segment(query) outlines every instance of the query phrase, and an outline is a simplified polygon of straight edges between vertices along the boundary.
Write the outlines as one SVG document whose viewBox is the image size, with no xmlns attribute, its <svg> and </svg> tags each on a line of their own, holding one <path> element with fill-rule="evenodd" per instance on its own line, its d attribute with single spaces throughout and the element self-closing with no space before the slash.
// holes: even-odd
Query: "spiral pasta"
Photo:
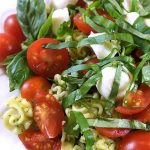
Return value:
<svg viewBox="0 0 150 150">
<path fill-rule="evenodd" d="M 3 118 L 3 122 L 6 128 L 13 132 L 17 134 L 19 134 L 25 130 L 29 128 L 32 123 L 32 118 L 33 116 L 31 103 L 26 100 L 22 98 L 19 96 L 20 97 L 15 97 L 10 99 L 6 104 L 6 107 L 9 109 L 4 113 Z"/>
<path fill-rule="evenodd" d="M 62 99 L 68 95 L 68 90 L 69 86 L 68 88 L 68 83 L 63 80 L 62 79 L 61 75 L 57 74 L 54 76 L 54 82 L 55 82 L 52 86 L 49 92 L 49 93 L 53 94 L 53 96 L 57 99 L 61 101 Z"/>
</svg>

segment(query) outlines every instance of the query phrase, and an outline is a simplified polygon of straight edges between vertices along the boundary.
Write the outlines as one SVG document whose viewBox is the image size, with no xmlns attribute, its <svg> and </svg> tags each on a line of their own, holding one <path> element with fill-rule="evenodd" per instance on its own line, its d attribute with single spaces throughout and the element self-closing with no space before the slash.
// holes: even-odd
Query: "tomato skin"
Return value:
<svg viewBox="0 0 150 150">
<path fill-rule="evenodd" d="M 129 95 L 127 97 L 127 107 L 125 106 L 120 106 L 116 107 L 116 109 L 115 110 L 120 113 L 122 114 L 129 115 L 136 114 L 142 112 L 150 103 L 150 96 L 149 98 L 150 92 L 150 88 L 148 86 L 144 85 L 142 85 L 141 87 L 140 85 L 139 91 L 138 89 L 136 93 L 129 93 Z M 133 107 L 134 108 L 129 108 L 129 107 Z M 138 107 L 140 108 L 135 108 Z"/>
<path fill-rule="evenodd" d="M 38 101 L 41 97 L 46 96 L 49 92 L 50 87 L 51 89 L 51 84 L 44 78 L 39 76 L 35 76 L 33 77 L 32 77 L 25 81 L 22 87 L 21 88 L 21 96 L 26 99 L 30 101 L 34 101 L 32 102 Z"/>
<path fill-rule="evenodd" d="M 90 59 L 83 64 L 95 64 L 99 62 L 100 61 L 96 58 L 92 58 Z M 82 73 L 84 75 L 88 72 L 85 70 L 83 70 Z"/>
<path fill-rule="evenodd" d="M 132 132 L 125 136 L 122 141 L 118 143 L 118 147 L 117 150 L 149 150 L 150 148 L 150 132 L 142 131 L 135 131 L 133 132 Z"/>
<path fill-rule="evenodd" d="M 19 40 L 20 43 L 24 41 L 25 39 L 25 37 L 22 31 L 18 21 L 17 16 L 18 15 L 15 14 L 8 16 L 5 21 L 4 24 L 4 29 L 5 33 L 7 33 L 11 35 L 18 40 L 17 41 Z"/>
<path fill-rule="evenodd" d="M 53 78 L 55 74 L 60 74 L 66 69 L 67 69 L 69 62 L 69 55 L 67 49 L 58 50 L 46 49 L 41 47 L 45 44 L 52 43 L 58 43 L 58 41 L 50 38 L 42 38 L 32 43 L 28 49 L 27 54 L 27 59 L 29 67 L 33 70 L 33 72 L 44 77 L 48 77 Z"/>
<path fill-rule="evenodd" d="M 91 32 L 92 30 L 94 33 L 94 29 L 91 28 L 93 27 L 91 27 L 86 23 L 83 21 L 82 16 L 79 12 L 78 14 L 77 14 L 74 16 L 73 21 L 74 25 L 81 31 L 86 34 L 89 35 Z"/>
<path fill-rule="evenodd" d="M 19 135 L 19 138 L 27 149 L 30 150 L 37 150 L 37 146 L 38 148 L 38 150 L 54 150 L 53 148 L 57 140 L 58 141 L 58 139 L 56 140 L 57 139 L 50 139 L 46 138 L 43 134 L 37 131 L 29 130 L 27 130 L 25 131 Z"/>
<path fill-rule="evenodd" d="M 20 51 L 21 49 L 20 44 L 18 44 L 17 40 L 13 37 L 10 35 L 6 33 L 0 33 L 0 62 L 1 62 L 5 59 L 6 59 L 7 56 L 14 54 Z"/>
<path fill-rule="evenodd" d="M 120 137 L 122 137 L 126 135 L 130 132 L 130 129 L 126 129 L 112 128 L 97 128 L 95 129 L 99 132 L 98 133 L 109 138 L 114 139 Z"/>
<path fill-rule="evenodd" d="M 109 20 L 113 21 L 113 18 L 103 9 L 98 9 L 97 12 L 102 16 L 108 19 Z"/>
<path fill-rule="evenodd" d="M 64 113 L 63 109 L 57 100 L 51 95 L 50 95 L 43 98 L 43 101 L 41 101 L 35 104 L 33 108 L 34 119 L 36 122 L 39 128 L 43 134 L 49 138 L 54 138 L 58 136 L 62 132 L 63 124 L 62 124 L 64 120 Z"/>
<path fill-rule="evenodd" d="M 77 4 L 76 5 L 84 8 L 86 5 L 86 3 L 82 0 L 78 0 Z"/>
</svg>

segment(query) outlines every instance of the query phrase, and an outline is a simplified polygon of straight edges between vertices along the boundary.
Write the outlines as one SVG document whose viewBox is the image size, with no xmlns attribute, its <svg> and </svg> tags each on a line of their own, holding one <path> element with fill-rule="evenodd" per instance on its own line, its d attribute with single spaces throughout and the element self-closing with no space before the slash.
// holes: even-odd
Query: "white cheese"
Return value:
<svg viewBox="0 0 150 150">
<path fill-rule="evenodd" d="M 63 8 L 65 9 L 58 9 L 53 12 L 52 17 L 52 30 L 54 34 L 56 34 L 58 29 L 63 22 L 64 24 L 65 20 L 66 22 L 70 20 L 68 8 Z"/>
<path fill-rule="evenodd" d="M 146 25 L 146 26 L 150 27 L 150 19 L 146 18 L 148 19 L 145 19 L 144 21 Z"/>
<path fill-rule="evenodd" d="M 123 6 L 125 10 L 129 12 L 130 10 L 131 4 L 131 0 L 124 0 L 122 3 Z"/>
<path fill-rule="evenodd" d="M 111 92 L 115 76 L 116 70 L 116 68 L 114 67 L 107 67 L 103 69 L 102 72 L 102 77 L 101 81 L 98 81 L 96 86 L 98 91 L 99 91 L 99 92 L 105 99 L 109 98 L 109 96 Z M 120 82 L 119 89 L 117 96 L 118 100 L 119 99 L 123 98 L 129 86 L 130 80 L 131 80 L 131 76 L 130 73 L 127 73 L 122 71 L 121 76 Z"/>
<path fill-rule="evenodd" d="M 136 20 L 139 16 L 140 15 L 136 12 L 130 12 L 132 13 L 127 13 L 125 19 L 129 24 L 133 25 Z"/>
<path fill-rule="evenodd" d="M 113 48 L 120 48 L 119 43 L 118 41 L 114 40 L 110 41 L 107 41 L 100 44 L 94 44 L 90 45 L 98 59 L 102 59 L 108 56 L 111 52 Z M 90 37 L 94 37 L 105 34 L 106 33 L 95 33 L 95 35 L 92 31 L 90 35 L 88 36 Z"/>
<path fill-rule="evenodd" d="M 70 4 L 74 5 L 79 1 L 77 0 L 52 0 L 53 7 L 56 9 L 61 9 L 66 7 L 66 6 Z"/>
</svg>

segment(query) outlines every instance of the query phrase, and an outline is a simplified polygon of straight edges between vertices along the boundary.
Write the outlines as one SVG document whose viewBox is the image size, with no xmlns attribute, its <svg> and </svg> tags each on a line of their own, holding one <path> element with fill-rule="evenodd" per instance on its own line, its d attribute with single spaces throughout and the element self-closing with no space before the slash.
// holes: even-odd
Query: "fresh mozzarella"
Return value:
<svg viewBox="0 0 150 150">
<path fill-rule="evenodd" d="M 122 3 L 123 6 L 125 10 L 129 12 L 130 10 L 131 4 L 131 0 L 124 0 Z"/>
<path fill-rule="evenodd" d="M 54 34 L 56 34 L 58 29 L 63 22 L 64 24 L 65 20 L 66 22 L 70 20 L 68 8 L 64 8 L 62 9 L 58 9 L 53 12 L 52 17 L 52 29 Z"/>
<path fill-rule="evenodd" d="M 100 44 L 94 44 L 90 45 L 96 55 L 98 59 L 102 59 L 108 56 L 111 52 L 113 48 L 120 48 L 119 43 L 118 41 L 114 40 L 110 41 L 107 41 Z M 88 36 L 90 37 L 94 37 L 105 34 L 106 33 L 95 33 L 95 35 L 92 31 L 90 35 Z"/>
<path fill-rule="evenodd" d="M 150 19 L 145 19 L 144 21 L 146 25 L 146 26 L 150 27 Z"/>
<path fill-rule="evenodd" d="M 106 99 L 108 99 L 112 89 L 113 83 L 115 76 L 116 71 L 116 67 L 107 67 L 103 69 L 102 72 L 102 79 L 99 81 L 98 81 L 96 86 L 100 94 Z M 119 99 L 123 98 L 129 86 L 130 80 L 131 80 L 131 76 L 130 73 L 127 73 L 122 71 L 121 76 L 120 82 L 119 85 L 119 92 L 118 90 L 117 98 Z"/>
<path fill-rule="evenodd" d="M 17 0 L 0 0 L 0 33 L 3 32 L 4 32 L 3 25 L 5 20 L 9 15 L 17 13 L 16 12 Z"/>
<path fill-rule="evenodd" d="M 130 12 L 132 13 L 127 13 L 125 19 L 129 24 L 133 25 L 136 20 L 139 16 L 140 15 L 136 12 Z"/>
<path fill-rule="evenodd" d="M 75 5 L 78 1 L 79 0 L 52 0 L 52 3 L 55 9 L 60 9 L 64 8 L 69 4 Z"/>
</svg>

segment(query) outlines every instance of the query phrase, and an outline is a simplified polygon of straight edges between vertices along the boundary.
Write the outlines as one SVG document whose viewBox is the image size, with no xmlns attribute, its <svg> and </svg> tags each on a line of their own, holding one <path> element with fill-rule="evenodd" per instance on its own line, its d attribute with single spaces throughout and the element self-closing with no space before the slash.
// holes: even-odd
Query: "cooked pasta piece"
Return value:
<svg viewBox="0 0 150 150">
<path fill-rule="evenodd" d="M 33 117 L 32 108 L 31 104 L 27 100 L 22 98 L 23 97 L 18 96 L 20 97 L 15 97 L 10 99 L 6 104 L 6 107 L 9 109 L 4 113 L 3 118 L 3 122 L 6 128 L 11 131 L 17 134 L 19 134 L 25 130 L 29 128 L 32 123 L 33 119 L 31 118 Z"/>
<path fill-rule="evenodd" d="M 53 94 L 53 96 L 57 99 L 61 101 L 64 97 L 68 95 L 68 90 L 69 86 L 68 88 L 68 83 L 67 83 L 63 80 L 62 79 L 61 75 L 57 74 L 54 76 L 54 80 L 55 82 L 52 86 L 49 92 L 52 94 Z"/>
</svg>

